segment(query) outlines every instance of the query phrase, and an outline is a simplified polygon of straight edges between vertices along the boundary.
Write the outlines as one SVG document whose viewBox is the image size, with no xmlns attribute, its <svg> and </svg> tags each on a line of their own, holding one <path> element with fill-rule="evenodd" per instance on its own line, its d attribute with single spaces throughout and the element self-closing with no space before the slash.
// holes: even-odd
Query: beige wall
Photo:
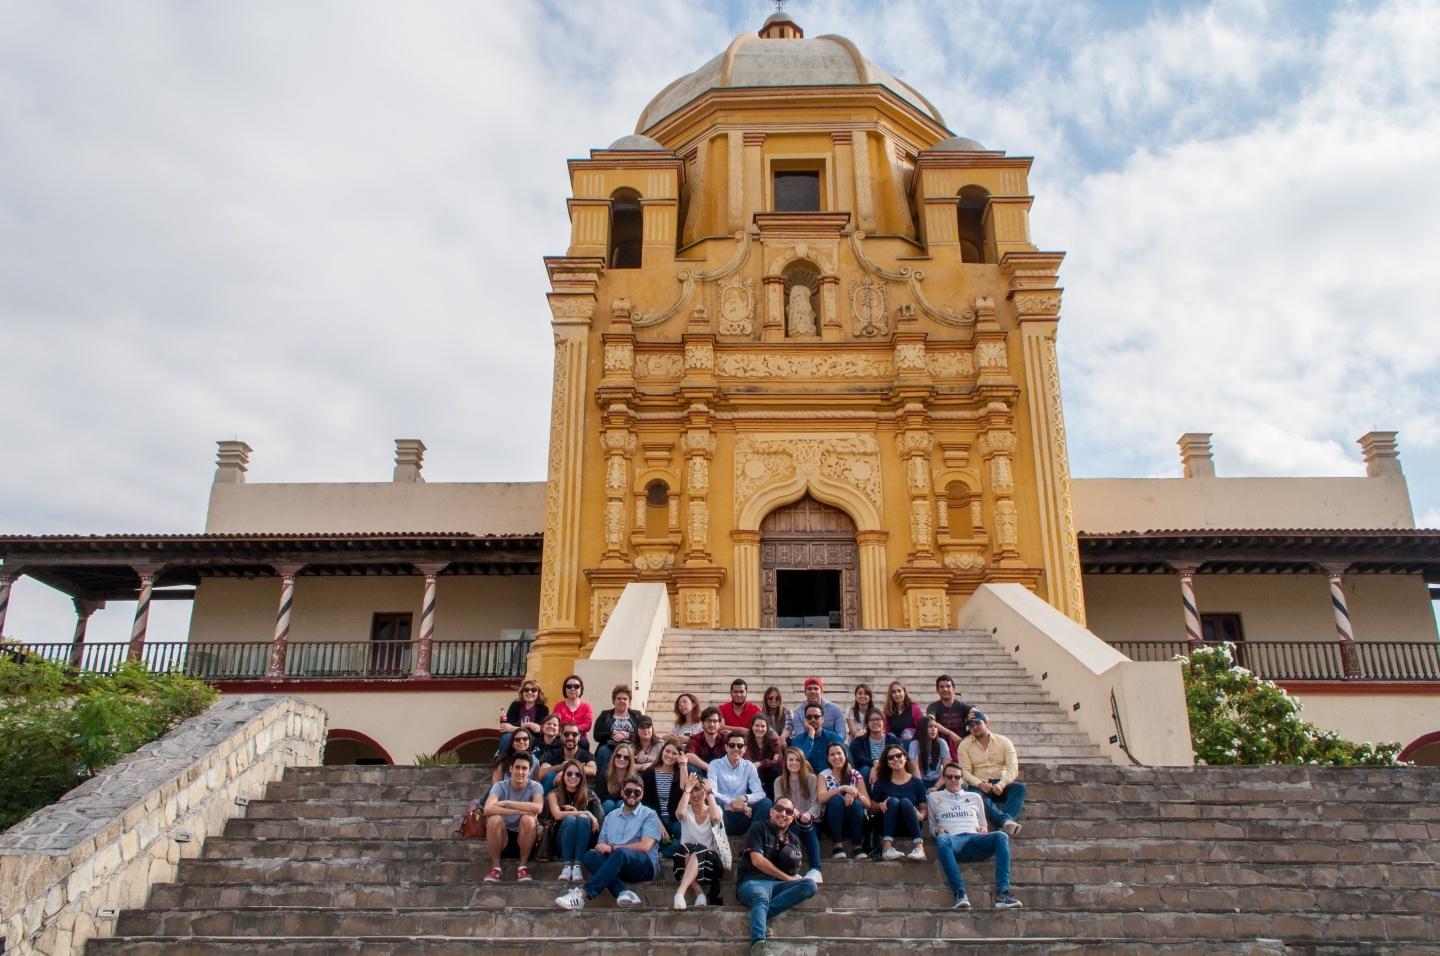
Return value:
<svg viewBox="0 0 1440 956">
<path fill-rule="evenodd" d="M 1284 529 L 1410 529 L 1414 524 L 1408 488 L 1402 475 L 1373 478 L 1188 478 L 1166 479 L 1077 479 L 1071 482 L 1077 527 L 1081 532 L 1100 533 L 1128 531 L 1273 528 Z"/>
<path fill-rule="evenodd" d="M 337 640 L 368 641 L 374 612 L 411 612 L 418 627 L 423 591 L 423 577 L 417 575 L 364 577 L 299 577 L 296 585 L 290 637 L 291 641 Z M 501 628 L 536 628 L 539 598 L 539 575 L 444 575 L 438 581 L 435 640 L 481 640 L 498 638 Z M 197 591 L 189 638 L 192 642 L 267 641 L 272 637 L 280 587 L 278 578 L 242 579 L 204 579 Z"/>
<path fill-rule="evenodd" d="M 213 485 L 205 529 L 209 533 L 400 532 L 467 532 L 479 534 L 534 534 L 544 530 L 544 482 L 481 483 L 378 483 L 222 483 Z"/>
<path fill-rule="evenodd" d="M 1326 578 L 1321 575 L 1200 575 L 1195 576 L 1196 599 L 1200 612 L 1240 612 L 1247 640 L 1330 640 L 1336 637 Z M 1085 584 L 1088 624 L 1094 632 L 1109 641 L 1184 640 L 1184 628 L 1177 575 L 1086 575 Z M 1436 623 L 1424 580 L 1416 575 L 1347 575 L 1343 582 L 1357 640 L 1436 641 Z"/>
<path fill-rule="evenodd" d="M 328 730 L 350 730 L 365 734 L 381 745 L 396 764 L 411 764 L 415 755 L 433 753 L 456 736 L 476 729 L 498 729 L 498 716 L 515 697 L 514 691 L 454 691 L 426 692 L 401 690 L 368 692 L 306 692 L 293 695 L 322 707 L 329 715 Z M 472 794 L 455 794 L 460 807 Z"/>
<path fill-rule="evenodd" d="M 1302 705 L 1302 717 L 1324 729 L 1331 730 L 1350 740 L 1369 743 L 1394 742 L 1406 745 L 1425 734 L 1440 731 L 1440 694 L 1400 694 L 1368 693 L 1364 695 L 1307 693 L 1302 690 L 1293 694 Z"/>
</svg>

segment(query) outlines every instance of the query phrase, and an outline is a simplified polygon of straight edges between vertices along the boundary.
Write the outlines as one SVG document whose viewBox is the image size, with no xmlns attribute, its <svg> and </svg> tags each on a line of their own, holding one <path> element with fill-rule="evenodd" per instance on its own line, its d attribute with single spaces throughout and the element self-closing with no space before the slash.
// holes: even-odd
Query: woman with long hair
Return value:
<svg viewBox="0 0 1440 956">
<path fill-rule="evenodd" d="M 873 786 L 876 779 L 876 768 L 885 749 L 892 745 L 901 745 L 900 739 L 885 731 L 885 717 L 880 711 L 873 709 L 865 716 L 866 733 L 852 740 L 849 748 L 852 762 L 856 770 L 868 776 L 869 783 Z"/>
<path fill-rule="evenodd" d="M 670 733 L 666 735 L 666 739 L 677 743 L 683 750 L 688 744 L 690 738 L 702 731 L 701 716 L 701 709 L 696 696 L 689 692 L 682 692 L 676 699 L 673 707 L 674 719 L 674 726 Z"/>
<path fill-rule="evenodd" d="M 888 688 L 884 709 L 886 721 L 885 731 L 898 737 L 903 743 L 907 743 L 917 735 L 923 715 L 922 709 L 912 701 L 903 683 L 897 680 L 891 682 Z"/>
<path fill-rule="evenodd" d="M 615 747 L 611 755 L 610 763 L 605 773 L 599 776 L 601 793 L 602 807 L 607 814 L 612 812 L 622 805 L 621 791 L 624 780 L 633 773 L 634 753 L 630 743 L 622 743 Z"/>
<path fill-rule="evenodd" d="M 580 881 L 584 879 L 581 862 L 599 830 L 603 812 L 599 802 L 586 786 L 584 769 L 578 761 L 570 760 L 564 763 L 558 772 L 555 785 L 546 798 L 547 814 L 556 824 L 554 851 L 562 864 L 560 881 Z"/>
<path fill-rule="evenodd" d="M 866 854 L 862 848 L 866 816 L 871 804 L 868 790 L 863 775 L 851 765 L 847 748 L 839 743 L 833 743 L 827 748 L 825 768 L 820 771 L 821 790 L 819 797 L 828 831 L 833 843 L 832 859 L 844 859 L 848 856 L 843 843 L 848 838 L 851 856 L 856 859 L 866 859 Z"/>
<path fill-rule="evenodd" d="M 903 747 L 897 744 L 886 747 L 877 766 L 877 778 L 871 788 L 872 808 L 883 817 L 881 860 L 891 861 L 906 857 L 911 860 L 924 861 L 922 826 L 927 810 L 925 787 L 920 778 L 914 774 L 911 762 Z M 913 838 L 912 849 L 908 855 L 896 850 L 893 845 L 895 839 L 901 832 Z"/>
<path fill-rule="evenodd" d="M 505 748 L 498 752 L 492 774 L 492 783 L 496 783 L 508 774 L 511 759 L 518 755 L 529 756 L 531 763 L 532 776 L 539 763 L 534 745 L 535 737 L 527 730 L 522 729 L 516 731 Z"/>
<path fill-rule="evenodd" d="M 869 711 L 874 707 L 872 690 L 864 683 L 859 683 L 854 689 L 852 706 L 846 711 L 847 739 L 851 740 L 864 735 L 866 731 L 865 718 Z"/>
<path fill-rule="evenodd" d="M 677 815 L 683 798 L 682 793 L 687 781 L 692 778 L 682 747 L 672 741 L 667 741 L 662 744 L 659 758 L 653 766 L 640 774 L 645 792 L 643 798 L 644 804 L 655 811 L 668 834 L 678 837 L 681 827 Z"/>
<path fill-rule="evenodd" d="M 794 804 L 795 816 L 792 826 L 804 851 L 809 870 L 804 876 L 818 884 L 823 882 L 819 866 L 820 850 L 817 826 L 818 817 L 823 812 L 819 799 L 820 783 L 803 751 L 792 746 L 783 752 L 784 769 L 774 784 L 773 796 L 776 804 L 784 797 Z"/>
<path fill-rule="evenodd" d="M 525 729 L 537 737 L 542 731 L 542 725 L 550 711 L 543 691 L 537 682 L 526 679 L 520 686 L 515 700 L 511 702 L 500 720 L 501 737 L 497 748 L 502 751 L 508 746 L 511 736 L 519 729 Z"/>
<path fill-rule="evenodd" d="M 552 748 L 562 746 L 563 742 L 561 735 L 561 722 L 558 715 L 550 714 L 542 722 L 539 736 L 533 742 L 534 749 L 542 759 L 545 752 Z"/>
<path fill-rule="evenodd" d="M 779 687 L 771 686 L 766 688 L 762 697 L 761 714 L 767 718 L 772 732 L 776 734 L 782 748 L 786 745 L 794 732 L 793 715 L 783 702 Z"/>
<path fill-rule="evenodd" d="M 768 792 L 772 788 L 774 781 L 780 774 L 780 766 L 783 755 L 783 749 L 766 716 L 762 712 L 751 719 L 749 729 L 746 735 L 746 755 L 755 765 L 763 788 Z"/>
<path fill-rule="evenodd" d="M 633 746 L 635 761 L 635 771 L 639 773 L 653 766 L 658 759 L 664 742 L 658 736 L 655 731 L 653 719 L 647 715 L 639 715 L 635 723 L 635 737 Z"/>
<path fill-rule="evenodd" d="M 909 755 L 915 767 L 915 771 L 921 778 L 928 789 L 935 789 L 942 785 L 941 774 L 945 763 L 949 762 L 951 755 L 947 741 L 939 735 L 940 726 L 933 716 L 927 715 L 922 720 L 919 733 L 909 744 Z"/>
<path fill-rule="evenodd" d="M 581 735 L 579 744 L 582 749 L 590 750 L 589 733 L 594 721 L 594 714 L 591 705 L 583 699 L 584 681 L 577 675 L 573 674 L 566 677 L 562 683 L 563 699 L 554 706 L 553 712 L 560 716 L 562 724 L 573 723 L 579 728 Z"/>
<path fill-rule="evenodd" d="M 723 813 L 715 799 L 708 781 L 693 775 L 688 777 L 681 800 L 679 819 L 681 829 L 679 841 L 673 856 L 675 874 L 679 884 L 672 906 L 679 911 L 687 908 L 686 894 L 692 885 L 697 889 L 693 906 L 704 907 L 710 902 L 720 903 L 720 883 L 724 870 L 717 848 L 713 825 L 723 822 Z"/>
</svg>

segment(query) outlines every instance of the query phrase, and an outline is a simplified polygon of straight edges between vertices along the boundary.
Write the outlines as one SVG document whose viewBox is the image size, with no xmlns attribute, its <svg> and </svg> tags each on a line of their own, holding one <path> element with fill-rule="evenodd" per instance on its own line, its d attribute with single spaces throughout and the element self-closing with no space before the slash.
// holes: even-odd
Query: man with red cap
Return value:
<svg viewBox="0 0 1440 956">
<path fill-rule="evenodd" d="M 844 744 L 846 724 L 843 710 L 837 705 L 823 699 L 823 683 L 820 678 L 812 676 L 806 679 L 804 686 L 806 701 L 795 709 L 793 720 L 795 729 L 788 744 L 801 750 L 817 773 L 826 767 L 826 754 L 831 743 Z"/>
</svg>

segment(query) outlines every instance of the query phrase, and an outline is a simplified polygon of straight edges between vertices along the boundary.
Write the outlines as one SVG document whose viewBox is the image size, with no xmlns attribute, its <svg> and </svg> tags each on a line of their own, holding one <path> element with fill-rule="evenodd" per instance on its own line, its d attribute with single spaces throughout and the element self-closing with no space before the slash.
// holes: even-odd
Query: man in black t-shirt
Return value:
<svg viewBox="0 0 1440 956">
<path fill-rule="evenodd" d="M 737 869 L 737 899 L 748 907 L 752 956 L 769 952 L 766 936 L 768 918 L 775 916 L 812 897 L 817 889 L 814 881 L 798 876 L 804 857 L 797 838 L 791 830 L 796 814 L 793 802 L 782 796 L 772 807 L 768 819 L 756 820 L 748 831 Z"/>
<path fill-rule="evenodd" d="M 970 705 L 956 698 L 954 681 L 950 676 L 941 674 L 936 680 L 936 689 L 939 699 L 928 706 L 926 713 L 935 718 L 941 736 L 948 741 L 952 758 L 961 739 L 968 734 L 967 721 L 971 709 Z"/>
</svg>

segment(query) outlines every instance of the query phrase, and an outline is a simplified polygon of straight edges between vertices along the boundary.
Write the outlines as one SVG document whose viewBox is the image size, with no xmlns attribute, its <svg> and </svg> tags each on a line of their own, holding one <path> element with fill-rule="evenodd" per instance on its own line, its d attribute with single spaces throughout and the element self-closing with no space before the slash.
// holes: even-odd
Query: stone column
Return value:
<svg viewBox="0 0 1440 956">
<path fill-rule="evenodd" d="M 136 569 L 139 576 L 139 587 L 136 609 L 129 646 L 127 659 L 133 661 L 142 660 L 148 625 L 148 618 L 154 581 L 158 569 Z"/>
<path fill-rule="evenodd" d="M 1197 566 L 1193 565 L 1175 565 L 1180 585 L 1185 625 L 1186 640 L 1190 651 L 1194 651 L 1203 645 L 1203 630 L 1198 611 L 1198 604 L 1195 593 L 1193 579 Z"/>
<path fill-rule="evenodd" d="M 266 675 L 268 679 L 278 680 L 284 678 L 288 651 L 288 638 L 295 586 L 295 579 L 301 566 L 283 566 L 278 568 L 282 584 Z"/>
<path fill-rule="evenodd" d="M 1340 648 L 1345 678 L 1361 677 L 1361 668 L 1358 650 L 1355 644 L 1354 633 L 1347 601 L 1343 590 L 1342 581 L 1345 566 L 1328 565 L 1323 568 L 1327 576 L 1330 596 Z"/>
<path fill-rule="evenodd" d="M 16 571 L 0 573 L 0 635 L 4 634 L 5 622 L 13 583 L 20 577 L 20 572 Z"/>
<path fill-rule="evenodd" d="M 866 130 L 854 130 L 852 137 L 852 156 L 854 171 L 855 209 L 855 227 L 864 232 L 873 232 L 876 227 L 870 158 L 868 150 L 869 134 Z"/>
<path fill-rule="evenodd" d="M 766 134 L 760 131 L 743 131 L 742 136 L 744 151 L 741 225 L 736 228 L 748 228 L 752 222 L 755 213 L 765 208 L 764 200 L 766 189 L 764 181 L 763 150 Z"/>
<path fill-rule="evenodd" d="M 604 532 L 605 550 L 601 560 L 603 566 L 624 566 L 629 564 L 626 558 L 625 497 L 629 484 L 630 464 L 636 445 L 635 435 L 630 431 L 630 418 L 628 409 L 623 403 L 612 403 L 605 416 L 606 429 L 602 434 L 602 443 L 606 453 L 605 506 Z"/>
<path fill-rule="evenodd" d="M 734 580 L 734 626 L 738 628 L 758 628 L 760 624 L 760 553 L 761 535 L 759 531 L 732 531 Z"/>
<path fill-rule="evenodd" d="M 70 661 L 71 666 L 79 668 L 83 662 L 85 643 L 89 620 L 94 611 L 104 607 L 105 601 L 93 601 L 77 597 L 72 600 L 76 613 L 76 624 L 72 638 Z"/>
<path fill-rule="evenodd" d="M 424 592 L 422 602 L 419 643 L 416 652 L 415 664 L 411 675 L 412 679 L 429 679 L 431 675 L 431 663 L 437 604 L 438 577 L 449 564 L 423 564 L 414 566 L 424 575 Z"/>
<path fill-rule="evenodd" d="M 885 548 L 888 532 L 877 530 L 857 531 L 857 542 L 859 554 L 861 597 L 861 628 L 866 629 L 884 629 L 889 627 L 888 602 L 888 578 Z"/>
</svg>

